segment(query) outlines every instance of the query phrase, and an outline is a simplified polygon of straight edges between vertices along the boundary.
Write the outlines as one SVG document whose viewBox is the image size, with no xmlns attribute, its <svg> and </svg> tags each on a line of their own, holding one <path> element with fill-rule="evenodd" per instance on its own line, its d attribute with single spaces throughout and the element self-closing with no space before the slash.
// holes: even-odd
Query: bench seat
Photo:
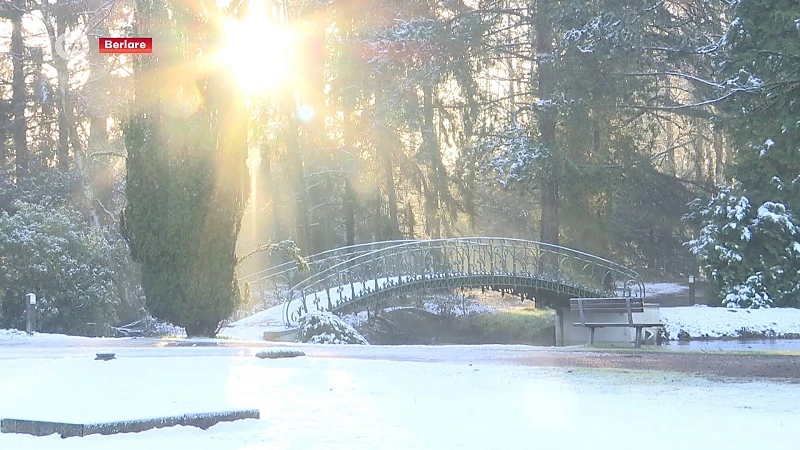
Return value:
<svg viewBox="0 0 800 450">
<path fill-rule="evenodd" d="M 642 328 L 652 328 L 663 327 L 665 324 L 657 323 L 634 323 L 633 318 L 633 313 L 639 313 L 644 312 L 644 302 L 642 298 L 618 297 L 613 298 L 576 298 L 570 299 L 570 309 L 573 311 L 579 311 L 581 322 L 573 325 L 590 328 L 590 334 L 589 345 L 593 345 L 594 337 L 596 328 L 611 327 L 623 327 L 636 328 L 635 348 L 639 348 L 641 343 Z M 606 313 L 627 314 L 628 322 L 586 322 L 586 313 Z"/>
</svg>

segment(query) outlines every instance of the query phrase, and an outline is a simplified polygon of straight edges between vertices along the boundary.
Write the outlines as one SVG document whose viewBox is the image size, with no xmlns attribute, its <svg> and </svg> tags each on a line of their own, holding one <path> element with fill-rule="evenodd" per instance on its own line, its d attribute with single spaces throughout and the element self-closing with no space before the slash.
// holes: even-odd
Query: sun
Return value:
<svg viewBox="0 0 800 450">
<path fill-rule="evenodd" d="M 252 94 L 266 91 L 279 85 L 289 79 L 294 36 L 289 28 L 272 20 L 263 8 L 258 7 L 263 2 L 251 2 L 252 7 L 247 17 L 242 21 L 230 21 L 224 24 L 225 38 L 225 45 L 217 56 L 219 63 L 230 70 L 242 89 Z"/>
</svg>

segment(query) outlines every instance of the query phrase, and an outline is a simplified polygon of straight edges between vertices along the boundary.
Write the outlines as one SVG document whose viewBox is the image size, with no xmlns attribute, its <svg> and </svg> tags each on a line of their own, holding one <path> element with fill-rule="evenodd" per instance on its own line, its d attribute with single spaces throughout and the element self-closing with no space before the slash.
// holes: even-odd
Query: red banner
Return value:
<svg viewBox="0 0 800 450">
<path fill-rule="evenodd" d="M 148 37 L 129 37 L 121 38 L 101 37 L 98 39 L 99 45 L 99 53 L 110 54 L 143 54 L 152 53 L 153 49 L 153 39 Z"/>
</svg>

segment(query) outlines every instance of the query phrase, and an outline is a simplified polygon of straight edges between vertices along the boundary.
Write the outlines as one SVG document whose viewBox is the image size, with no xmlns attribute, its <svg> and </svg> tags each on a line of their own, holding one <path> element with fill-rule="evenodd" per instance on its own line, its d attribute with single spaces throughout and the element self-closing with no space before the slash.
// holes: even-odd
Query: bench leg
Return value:
<svg viewBox="0 0 800 450">
<path fill-rule="evenodd" d="M 635 347 L 636 348 L 640 348 L 641 344 L 642 331 L 642 327 L 636 327 Z"/>
<path fill-rule="evenodd" d="M 590 329 L 590 336 L 589 345 L 593 345 L 595 335 L 595 331 L 596 327 L 589 327 Z"/>
</svg>

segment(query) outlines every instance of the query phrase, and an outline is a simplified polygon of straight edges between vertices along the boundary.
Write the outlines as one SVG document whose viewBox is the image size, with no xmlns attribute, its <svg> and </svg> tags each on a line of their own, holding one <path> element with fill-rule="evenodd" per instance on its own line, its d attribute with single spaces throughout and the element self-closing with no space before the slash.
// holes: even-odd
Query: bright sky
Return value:
<svg viewBox="0 0 800 450">
<path fill-rule="evenodd" d="M 248 15 L 242 23 L 228 21 L 226 28 L 227 43 L 220 57 L 220 62 L 233 70 L 234 74 L 244 89 L 251 93 L 261 92 L 289 80 L 293 42 L 295 38 L 291 30 L 282 23 L 280 18 L 274 17 L 274 11 L 267 11 L 263 2 L 253 2 Z"/>
</svg>

